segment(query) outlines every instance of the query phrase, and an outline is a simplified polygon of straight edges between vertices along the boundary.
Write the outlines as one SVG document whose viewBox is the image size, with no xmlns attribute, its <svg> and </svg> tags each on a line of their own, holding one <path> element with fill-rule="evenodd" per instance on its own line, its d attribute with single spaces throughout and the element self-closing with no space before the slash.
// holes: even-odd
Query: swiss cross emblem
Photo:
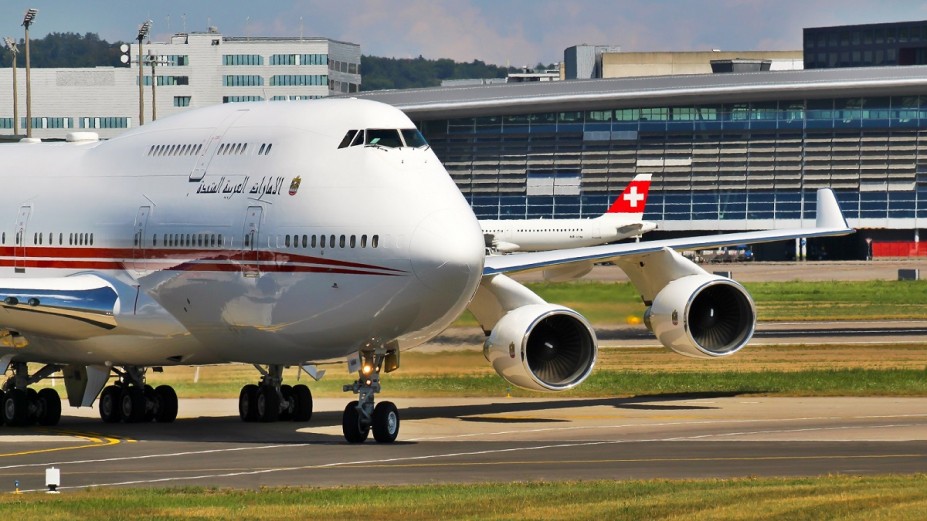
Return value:
<svg viewBox="0 0 927 521">
<path fill-rule="evenodd" d="M 629 203 L 632 208 L 636 208 L 640 202 L 644 200 L 645 196 L 637 191 L 637 186 L 632 185 L 627 192 L 623 195 L 623 199 Z"/>
</svg>

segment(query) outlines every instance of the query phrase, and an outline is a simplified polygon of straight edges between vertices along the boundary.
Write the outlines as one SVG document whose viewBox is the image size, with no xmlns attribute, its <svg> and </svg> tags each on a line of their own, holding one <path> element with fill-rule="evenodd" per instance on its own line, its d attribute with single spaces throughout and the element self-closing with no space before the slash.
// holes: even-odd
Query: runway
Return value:
<svg viewBox="0 0 927 521">
<path fill-rule="evenodd" d="M 244 424 L 237 418 L 237 400 L 181 400 L 179 420 L 173 424 L 103 424 L 94 410 L 67 409 L 57 428 L 0 428 L 0 491 L 12 491 L 16 480 L 24 491 L 44 490 L 45 469 L 53 466 L 61 470 L 61 491 L 110 486 L 205 486 L 251 488 L 263 486 L 309 486 L 506 481 L 659 478 L 717 478 L 741 476 L 804 476 L 840 473 L 911 473 L 927 471 L 927 398 L 776 398 L 743 396 L 663 396 L 627 399 L 395 399 L 402 415 L 400 441 L 392 445 L 343 443 L 340 431 L 341 411 L 347 399 L 318 399 L 311 423 Z"/>
</svg>

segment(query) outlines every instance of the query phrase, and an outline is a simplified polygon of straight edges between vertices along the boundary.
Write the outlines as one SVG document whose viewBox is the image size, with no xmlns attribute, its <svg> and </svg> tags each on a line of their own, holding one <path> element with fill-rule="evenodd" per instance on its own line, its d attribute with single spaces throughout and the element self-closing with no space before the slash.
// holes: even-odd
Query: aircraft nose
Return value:
<svg viewBox="0 0 927 521">
<path fill-rule="evenodd" d="M 458 295 L 465 300 L 470 298 L 482 275 L 484 256 L 484 240 L 477 221 L 471 211 L 447 209 L 432 213 L 422 220 L 412 236 L 411 245 L 412 268 L 417 278 L 429 288 L 446 295 Z"/>
</svg>

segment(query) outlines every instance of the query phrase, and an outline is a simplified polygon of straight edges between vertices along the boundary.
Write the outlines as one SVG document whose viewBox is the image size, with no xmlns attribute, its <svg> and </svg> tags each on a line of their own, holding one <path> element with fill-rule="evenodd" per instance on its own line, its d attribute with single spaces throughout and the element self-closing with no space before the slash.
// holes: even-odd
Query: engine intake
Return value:
<svg viewBox="0 0 927 521">
<path fill-rule="evenodd" d="M 484 355 L 500 376 L 513 385 L 532 390 L 559 391 L 571 389 L 586 379 L 593 369 L 597 354 L 597 343 L 594 331 L 587 321 L 578 313 L 568 308 L 546 304 L 534 304 L 517 308 L 505 314 L 495 326 L 484 344 Z"/>
<path fill-rule="evenodd" d="M 645 315 L 646 324 L 664 346 L 682 355 L 698 358 L 713 358 L 731 355 L 746 345 L 754 333 L 756 317 L 754 302 L 747 291 L 739 284 L 727 278 L 711 275 L 692 275 L 672 281 L 659 292 Z"/>
</svg>

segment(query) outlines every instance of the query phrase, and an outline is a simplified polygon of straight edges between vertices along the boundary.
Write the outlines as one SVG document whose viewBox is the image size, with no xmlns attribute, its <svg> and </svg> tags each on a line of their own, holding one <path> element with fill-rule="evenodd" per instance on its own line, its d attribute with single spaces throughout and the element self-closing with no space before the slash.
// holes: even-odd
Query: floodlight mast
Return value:
<svg viewBox="0 0 927 521">
<path fill-rule="evenodd" d="M 148 36 L 153 21 L 149 19 L 139 26 L 137 38 L 138 44 L 138 62 L 139 75 L 138 79 L 139 93 L 139 127 L 144 123 L 144 105 L 143 82 L 143 51 L 142 47 L 144 38 Z M 157 80 L 152 77 L 153 82 Z"/>
<path fill-rule="evenodd" d="M 38 10 L 34 8 L 29 8 L 25 13 L 22 25 L 25 29 L 25 56 L 26 78 L 26 108 L 27 112 L 26 119 L 27 138 L 32 138 L 32 123 L 31 100 L 31 80 L 29 29 L 34 22 Z"/>
<path fill-rule="evenodd" d="M 14 39 L 10 37 L 5 37 L 4 42 L 11 52 L 12 56 L 13 106 L 13 135 L 16 136 L 19 134 L 18 106 L 17 68 L 18 47 Z"/>
</svg>

